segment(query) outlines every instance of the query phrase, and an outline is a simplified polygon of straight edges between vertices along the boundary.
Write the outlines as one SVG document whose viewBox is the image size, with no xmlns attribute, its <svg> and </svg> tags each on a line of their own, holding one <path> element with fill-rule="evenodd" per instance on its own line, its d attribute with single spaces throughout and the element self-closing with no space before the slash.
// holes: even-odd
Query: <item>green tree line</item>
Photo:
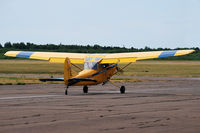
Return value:
<svg viewBox="0 0 200 133">
<path fill-rule="evenodd" d="M 58 52 L 62 52 L 81 53 L 113 53 L 130 52 L 134 52 L 153 51 L 174 50 L 188 49 L 192 49 L 196 50 L 195 53 L 193 53 L 188 55 L 177 57 L 161 58 L 158 60 L 200 60 L 200 52 L 198 47 L 192 48 L 178 48 L 174 49 L 166 48 L 152 48 L 145 46 L 147 47 L 141 48 L 133 48 L 135 47 L 128 48 L 124 47 L 108 46 L 101 46 L 96 44 L 94 45 L 85 45 L 87 46 L 79 45 L 67 45 L 61 44 L 57 45 L 53 44 L 36 44 L 27 42 L 27 43 L 22 42 L 18 43 L 15 43 L 7 42 L 3 45 L 0 44 L 0 59 L 10 59 L 10 57 L 5 57 L 3 54 L 7 51 L 13 50 L 20 51 L 41 51 Z"/>
</svg>

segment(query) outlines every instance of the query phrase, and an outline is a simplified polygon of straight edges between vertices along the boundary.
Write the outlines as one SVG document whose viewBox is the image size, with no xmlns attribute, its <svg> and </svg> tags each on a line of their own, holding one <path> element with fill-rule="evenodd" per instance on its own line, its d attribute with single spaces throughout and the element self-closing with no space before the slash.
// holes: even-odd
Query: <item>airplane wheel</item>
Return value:
<svg viewBox="0 0 200 133">
<path fill-rule="evenodd" d="M 121 86 L 120 90 L 121 94 L 124 94 L 125 92 L 125 86 Z"/>
<path fill-rule="evenodd" d="M 83 93 L 88 93 L 88 88 L 89 87 L 85 86 L 83 88 Z"/>
</svg>

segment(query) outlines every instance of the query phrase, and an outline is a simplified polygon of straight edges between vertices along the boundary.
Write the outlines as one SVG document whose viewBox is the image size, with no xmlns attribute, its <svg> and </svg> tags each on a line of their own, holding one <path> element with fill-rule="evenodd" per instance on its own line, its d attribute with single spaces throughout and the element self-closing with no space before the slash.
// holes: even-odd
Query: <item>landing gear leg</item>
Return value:
<svg viewBox="0 0 200 133">
<path fill-rule="evenodd" d="M 83 88 L 83 93 L 88 93 L 88 87 L 85 85 Z"/>
<path fill-rule="evenodd" d="M 124 94 L 125 92 L 125 86 L 121 86 L 120 89 L 121 94 Z"/>
<path fill-rule="evenodd" d="M 68 95 L 68 88 L 70 87 L 66 86 L 65 95 Z"/>
<path fill-rule="evenodd" d="M 121 86 L 121 87 L 114 83 L 113 81 L 109 80 L 111 84 L 112 84 L 117 87 L 120 88 L 120 93 L 123 94 L 125 93 L 125 86 Z"/>
</svg>

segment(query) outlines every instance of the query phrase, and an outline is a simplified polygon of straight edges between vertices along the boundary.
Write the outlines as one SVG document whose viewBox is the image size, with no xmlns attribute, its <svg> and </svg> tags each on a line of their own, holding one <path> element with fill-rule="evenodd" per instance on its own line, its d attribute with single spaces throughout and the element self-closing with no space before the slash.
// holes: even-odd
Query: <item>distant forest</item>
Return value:
<svg viewBox="0 0 200 133">
<path fill-rule="evenodd" d="M 3 54 L 7 51 L 13 50 L 18 51 L 41 51 L 58 52 L 62 52 L 81 53 L 112 53 L 131 52 L 135 52 L 154 51 L 173 50 L 189 49 L 193 49 L 197 51 L 196 52 L 191 54 L 177 57 L 172 57 L 156 59 L 157 60 L 200 60 L 200 52 L 198 47 L 190 48 L 178 48 L 174 49 L 166 48 L 151 48 L 147 46 L 143 48 L 133 48 L 135 47 L 128 48 L 124 47 L 108 46 L 101 46 L 96 44 L 94 45 L 85 45 L 87 46 L 79 45 L 67 45 L 61 44 L 57 45 L 53 44 L 46 44 L 40 45 L 42 44 L 26 43 L 22 42 L 18 43 L 15 43 L 7 42 L 3 45 L 0 44 L 0 59 L 14 59 L 10 57 L 5 57 Z"/>
</svg>

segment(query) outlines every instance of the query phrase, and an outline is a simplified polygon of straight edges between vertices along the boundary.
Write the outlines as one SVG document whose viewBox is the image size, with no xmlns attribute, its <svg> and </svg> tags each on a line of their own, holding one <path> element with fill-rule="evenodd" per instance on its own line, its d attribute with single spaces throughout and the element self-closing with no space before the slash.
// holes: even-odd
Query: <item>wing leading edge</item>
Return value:
<svg viewBox="0 0 200 133">
<path fill-rule="evenodd" d="M 193 52 L 196 50 L 174 50 L 170 51 L 160 51 L 142 52 L 138 52 L 122 53 L 104 54 L 89 54 L 73 53 L 69 53 L 51 52 L 41 52 L 23 51 L 9 51 L 4 54 L 6 56 L 17 57 L 34 59 L 43 60 L 47 60 L 50 62 L 64 63 L 66 57 L 68 57 L 70 59 L 71 63 L 75 63 L 80 64 L 84 63 L 85 58 L 91 55 L 97 57 L 95 58 L 101 57 L 101 59 L 102 59 L 100 63 L 124 63 L 135 62 L 138 60 L 143 60 L 147 59 L 158 58 L 167 57 L 185 55 Z"/>
<path fill-rule="evenodd" d="M 66 57 L 68 57 L 70 59 L 71 63 L 80 63 L 80 64 L 84 63 L 84 59 L 87 54 L 73 53 L 69 53 L 53 52 L 40 52 L 24 51 L 9 51 L 4 54 L 5 56 L 16 57 L 26 58 L 42 60 L 48 60 L 50 62 L 64 63 Z"/>
<path fill-rule="evenodd" d="M 123 63 L 134 62 L 138 60 L 142 60 L 149 59 L 158 58 L 167 57 L 176 56 L 185 55 L 193 52 L 196 50 L 173 50 L 169 51 L 159 51 L 143 52 L 136 52 L 124 53 L 108 54 L 104 57 L 101 63 L 108 63 L 106 62 L 113 63 L 118 63 L 116 62 Z"/>
</svg>

